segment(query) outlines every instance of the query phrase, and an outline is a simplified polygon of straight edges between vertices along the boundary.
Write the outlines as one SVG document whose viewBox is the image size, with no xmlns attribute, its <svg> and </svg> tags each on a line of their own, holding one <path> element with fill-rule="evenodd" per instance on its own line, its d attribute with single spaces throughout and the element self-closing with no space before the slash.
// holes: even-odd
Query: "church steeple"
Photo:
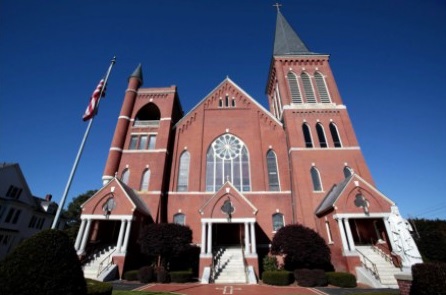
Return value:
<svg viewBox="0 0 446 295">
<path fill-rule="evenodd" d="M 274 45 L 274 50 L 273 54 L 276 56 L 279 55 L 301 55 L 316 54 L 310 51 L 304 43 L 299 37 L 283 16 L 279 9 L 277 9 L 277 16 L 275 36 Z"/>
</svg>

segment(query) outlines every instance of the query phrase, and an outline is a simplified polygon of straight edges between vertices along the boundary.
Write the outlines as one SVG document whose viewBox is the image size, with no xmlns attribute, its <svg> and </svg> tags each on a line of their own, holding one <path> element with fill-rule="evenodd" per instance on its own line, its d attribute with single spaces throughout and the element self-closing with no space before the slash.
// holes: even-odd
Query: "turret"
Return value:
<svg viewBox="0 0 446 295">
<path fill-rule="evenodd" d="M 140 88 L 143 83 L 142 67 L 140 63 L 138 66 L 129 78 L 128 85 L 125 95 L 123 104 L 120 113 L 113 138 L 108 157 L 102 179 L 104 185 L 110 181 L 118 170 L 125 141 L 127 132 L 131 119 L 134 103 L 137 96 L 138 89 Z"/>
</svg>

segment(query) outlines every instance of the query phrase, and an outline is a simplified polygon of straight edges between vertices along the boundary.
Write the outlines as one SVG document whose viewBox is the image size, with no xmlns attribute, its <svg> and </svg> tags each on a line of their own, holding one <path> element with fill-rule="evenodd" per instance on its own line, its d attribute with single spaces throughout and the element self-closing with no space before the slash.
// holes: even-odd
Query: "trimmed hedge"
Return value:
<svg viewBox="0 0 446 295">
<path fill-rule="evenodd" d="M 143 266 L 145 267 L 141 267 L 138 271 L 138 280 L 142 283 L 148 283 L 154 281 L 155 276 L 154 269 L 152 266 Z"/>
<path fill-rule="evenodd" d="M 160 283 L 169 283 L 169 274 L 164 268 L 160 268 L 159 270 L 158 268 L 156 275 L 157 273 L 157 282 Z"/>
<path fill-rule="evenodd" d="M 131 270 L 126 272 L 125 272 L 123 276 L 125 280 L 130 281 L 138 281 L 138 270 Z"/>
<path fill-rule="evenodd" d="M 90 295 L 111 295 L 113 290 L 113 286 L 111 284 L 94 280 L 90 279 L 86 279 L 87 289 L 87 294 Z"/>
<path fill-rule="evenodd" d="M 326 286 L 328 285 L 328 279 L 326 274 L 324 270 L 318 269 L 298 269 L 294 271 L 294 276 L 298 285 L 301 286 L 305 287 Z"/>
<path fill-rule="evenodd" d="M 171 282 L 181 283 L 190 282 L 192 279 L 192 272 L 190 271 L 173 271 L 169 273 Z"/>
<path fill-rule="evenodd" d="M 330 285 L 347 288 L 353 288 L 357 286 L 356 279 L 356 277 L 352 274 L 345 272 L 330 272 L 326 273 L 328 278 L 328 282 Z"/>
<path fill-rule="evenodd" d="M 38 295 L 83 295 L 87 293 L 87 288 L 80 262 L 72 244 L 66 234 L 59 230 L 44 230 L 39 233 L 31 237 L 23 242 L 18 246 L 4 260 L 0 262 L 0 294 L 17 295 L 29 294 Z"/>
<path fill-rule="evenodd" d="M 446 294 L 446 263 L 425 263 L 421 264 L 416 264 L 412 266 L 412 273 L 413 279 L 411 288 L 410 293 L 412 295 L 421 295 L 442 294 Z"/>
<path fill-rule="evenodd" d="M 288 285 L 294 282 L 294 280 L 292 272 L 286 271 L 264 271 L 262 275 L 262 279 L 263 283 L 271 285 L 284 286 Z"/>
</svg>

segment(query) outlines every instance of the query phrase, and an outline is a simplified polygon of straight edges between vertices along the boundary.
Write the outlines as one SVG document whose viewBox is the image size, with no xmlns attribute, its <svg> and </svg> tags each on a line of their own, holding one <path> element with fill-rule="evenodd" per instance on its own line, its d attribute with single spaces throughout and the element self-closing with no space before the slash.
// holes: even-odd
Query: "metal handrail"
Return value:
<svg viewBox="0 0 446 295">
<path fill-rule="evenodd" d="M 109 268 L 109 266 L 113 264 L 113 260 L 111 258 L 110 260 L 111 256 L 116 250 L 116 248 L 114 248 L 100 263 L 98 268 L 98 272 L 96 277 L 98 278 L 102 273 L 104 271 Z M 110 259 L 106 265 L 107 266 L 103 267 L 104 263 L 107 259 Z"/>
<path fill-rule="evenodd" d="M 392 257 L 386 253 L 380 248 L 375 245 L 372 245 L 372 250 L 373 250 L 384 258 L 385 260 L 393 265 Z"/>
<path fill-rule="evenodd" d="M 361 261 L 364 267 L 370 271 L 371 271 L 377 280 L 381 281 L 380 279 L 378 270 L 376 264 L 374 263 L 368 258 L 362 252 L 357 249 L 355 250 L 360 254 L 363 259 Z M 371 264 L 371 267 L 367 264 Z"/>
</svg>

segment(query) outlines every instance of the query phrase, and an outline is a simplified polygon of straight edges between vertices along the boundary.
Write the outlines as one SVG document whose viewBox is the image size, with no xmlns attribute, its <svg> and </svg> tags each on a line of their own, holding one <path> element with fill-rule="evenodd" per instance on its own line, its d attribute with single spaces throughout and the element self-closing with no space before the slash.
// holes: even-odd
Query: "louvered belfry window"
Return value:
<svg viewBox="0 0 446 295">
<path fill-rule="evenodd" d="M 302 99 L 299 88 L 297 78 L 295 74 L 291 72 L 290 71 L 287 75 L 287 77 L 290 89 L 292 103 L 298 104 L 296 103 L 302 103 Z"/>
<path fill-rule="evenodd" d="M 320 101 L 320 102 L 325 103 L 329 103 L 331 102 L 330 99 L 325 81 L 325 80 L 321 73 L 317 72 L 316 72 L 314 76 L 315 78 L 317 89 L 319 93 Z"/>
<path fill-rule="evenodd" d="M 306 73 L 302 73 L 301 76 L 307 103 L 316 103 L 314 92 L 310 78 L 310 76 Z"/>
</svg>

